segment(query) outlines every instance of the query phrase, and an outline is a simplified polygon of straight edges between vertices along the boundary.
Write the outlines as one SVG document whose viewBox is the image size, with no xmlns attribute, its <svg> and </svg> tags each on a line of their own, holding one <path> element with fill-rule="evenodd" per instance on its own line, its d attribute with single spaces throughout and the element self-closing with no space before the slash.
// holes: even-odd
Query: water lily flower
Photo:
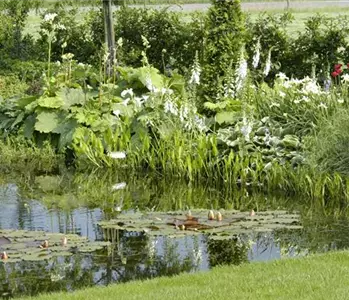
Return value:
<svg viewBox="0 0 349 300">
<path fill-rule="evenodd" d="M 114 159 L 124 159 L 126 158 L 126 154 L 127 153 L 118 151 L 116 152 L 112 152 L 108 153 L 108 156 Z"/>
<path fill-rule="evenodd" d="M 208 214 L 208 220 L 214 220 L 215 218 L 215 216 L 213 210 L 210 210 Z"/>
<path fill-rule="evenodd" d="M 3 260 L 7 260 L 8 258 L 8 256 L 6 252 L 2 252 L 0 255 L 0 259 Z"/>
<path fill-rule="evenodd" d="M 61 241 L 61 245 L 64 246 L 68 245 L 67 244 L 67 238 L 68 237 L 64 236 Z"/>
</svg>

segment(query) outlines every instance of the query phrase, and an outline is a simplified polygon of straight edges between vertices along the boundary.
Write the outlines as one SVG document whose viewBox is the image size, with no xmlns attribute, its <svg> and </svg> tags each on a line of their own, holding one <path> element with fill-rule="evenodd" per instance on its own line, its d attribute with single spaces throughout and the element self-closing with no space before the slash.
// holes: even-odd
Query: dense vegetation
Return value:
<svg viewBox="0 0 349 300">
<path fill-rule="evenodd" d="M 348 62 L 348 44 L 345 38 L 349 28 L 346 20 L 335 20 L 317 16 L 307 20 L 306 31 L 294 36 L 287 34 L 286 28 L 293 16 L 287 13 L 277 17 L 263 15 L 254 22 L 241 12 L 239 0 L 215 0 L 206 15 L 198 14 L 184 20 L 180 14 L 166 10 L 136 9 L 122 7 L 115 13 L 116 59 L 113 76 L 105 76 L 107 54 L 104 45 L 104 32 L 102 11 L 90 11 L 84 20 L 77 22 L 78 8 L 59 2 L 53 10 L 44 11 L 38 35 L 23 34 L 29 12 L 39 1 L 9 1 L 2 2 L 0 24 L 0 133 L 2 137 L 3 169 L 11 168 L 10 162 L 28 164 L 28 159 L 16 160 L 27 148 L 29 157 L 44 158 L 37 172 L 54 172 L 63 155 L 67 164 L 79 169 L 104 168 L 109 167 L 154 172 L 163 176 L 180 177 L 193 182 L 208 181 L 229 190 L 237 188 L 267 192 L 280 190 L 288 193 L 301 194 L 320 200 L 325 205 L 328 198 L 345 207 L 349 189 L 348 170 L 348 95 L 349 75 L 346 68 L 339 64 Z"/>
</svg>

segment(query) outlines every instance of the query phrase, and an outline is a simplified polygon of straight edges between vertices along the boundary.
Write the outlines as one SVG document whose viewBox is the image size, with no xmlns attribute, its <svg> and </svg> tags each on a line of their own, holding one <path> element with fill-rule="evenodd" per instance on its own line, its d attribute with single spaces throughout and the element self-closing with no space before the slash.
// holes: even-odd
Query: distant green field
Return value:
<svg viewBox="0 0 349 300">
<path fill-rule="evenodd" d="M 294 34 L 305 29 L 304 22 L 311 17 L 319 13 L 326 16 L 331 17 L 349 17 L 349 8 L 332 6 L 327 7 L 313 8 L 294 8 L 290 9 L 294 16 L 294 21 L 289 25 L 288 29 L 291 34 Z M 248 12 L 252 20 L 258 18 L 259 14 L 264 11 L 274 14 L 281 14 L 285 10 L 276 8 L 274 9 L 267 6 L 262 11 L 259 7 L 255 6 L 255 9 L 253 5 L 243 9 Z M 33 11 L 29 16 L 26 29 L 26 32 L 30 33 L 37 32 L 39 28 L 40 22 L 40 16 Z M 185 10 L 182 10 L 184 18 L 188 19 L 190 15 Z M 83 10 L 78 17 L 78 19 L 82 20 L 84 16 Z M 57 0 L 45 0 L 47 4 L 52 3 Z M 156 0 L 159 1 L 168 2 L 173 0 Z M 80 0 L 80 2 L 87 2 L 83 0 Z M 133 1 L 139 1 L 137 0 L 130 0 Z"/>
</svg>

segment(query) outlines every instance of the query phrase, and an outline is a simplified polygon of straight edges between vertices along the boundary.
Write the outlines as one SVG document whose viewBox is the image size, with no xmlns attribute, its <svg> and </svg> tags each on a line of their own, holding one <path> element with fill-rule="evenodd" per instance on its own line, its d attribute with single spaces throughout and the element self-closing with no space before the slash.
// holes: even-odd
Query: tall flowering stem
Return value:
<svg viewBox="0 0 349 300">
<path fill-rule="evenodd" d="M 238 66 L 235 72 L 235 89 L 237 93 L 243 88 L 245 80 L 247 76 L 248 68 L 247 62 L 245 58 L 244 48 L 242 46 L 240 53 L 239 61 L 238 62 Z"/>
<path fill-rule="evenodd" d="M 198 55 L 198 51 L 196 51 L 195 57 L 191 72 L 191 77 L 189 81 L 189 84 L 197 85 L 201 84 L 200 83 L 201 67 L 199 61 Z"/>
<path fill-rule="evenodd" d="M 271 68 L 272 63 L 271 62 L 271 53 L 272 49 L 271 48 L 268 52 L 268 54 L 265 67 L 264 72 L 265 77 L 268 76 L 269 73 Z"/>
<path fill-rule="evenodd" d="M 260 40 L 259 38 L 256 45 L 255 52 L 253 58 L 252 65 L 255 70 L 258 66 L 260 59 L 260 53 L 261 47 Z"/>
</svg>

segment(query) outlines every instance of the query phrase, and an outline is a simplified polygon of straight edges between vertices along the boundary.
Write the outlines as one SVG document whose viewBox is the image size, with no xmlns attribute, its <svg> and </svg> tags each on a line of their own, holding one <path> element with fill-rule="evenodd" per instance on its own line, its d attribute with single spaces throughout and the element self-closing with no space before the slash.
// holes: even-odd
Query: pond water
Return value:
<svg viewBox="0 0 349 300">
<path fill-rule="evenodd" d="M 97 180 L 73 180 L 74 184 L 62 191 L 62 186 L 55 187 L 61 192 L 44 187 L 40 177 L 41 186 L 37 181 L 33 184 L 42 188 L 29 194 L 27 189 L 14 184 L 3 183 L 0 187 L 0 229 L 15 229 L 36 230 L 59 233 L 74 233 L 87 237 L 93 241 L 102 241 L 106 239 L 97 224 L 100 221 L 113 218 L 118 213 L 116 207 L 122 206 L 122 210 L 147 209 L 168 210 L 172 209 L 207 208 L 268 209 L 296 209 L 301 211 L 303 228 L 290 230 L 284 229 L 262 232 L 253 232 L 241 234 L 230 240 L 218 241 L 209 240 L 205 235 L 188 236 L 178 238 L 149 236 L 142 233 L 137 233 L 118 231 L 112 240 L 112 247 L 87 254 L 77 254 L 67 257 L 56 257 L 46 261 L 23 261 L 15 263 L 0 263 L 0 297 L 5 298 L 62 290 L 69 291 L 88 286 L 101 285 L 138 279 L 189 272 L 206 271 L 218 264 L 239 264 L 243 262 L 262 261 L 287 257 L 302 256 L 312 253 L 347 248 L 349 244 L 349 236 L 345 233 L 349 227 L 349 223 L 346 218 L 318 217 L 307 213 L 308 207 L 294 200 L 281 197 L 249 196 L 246 192 L 239 201 L 237 194 L 231 195 L 206 187 L 191 187 L 185 184 L 170 184 L 144 179 L 130 183 L 122 191 L 109 188 L 116 178 L 107 181 L 101 177 Z M 50 177 L 44 179 L 50 181 L 51 186 L 55 185 Z M 34 194 L 40 201 L 31 199 Z M 53 198 L 61 200 L 51 202 Z M 88 201 L 80 201 L 85 197 Z"/>
</svg>

